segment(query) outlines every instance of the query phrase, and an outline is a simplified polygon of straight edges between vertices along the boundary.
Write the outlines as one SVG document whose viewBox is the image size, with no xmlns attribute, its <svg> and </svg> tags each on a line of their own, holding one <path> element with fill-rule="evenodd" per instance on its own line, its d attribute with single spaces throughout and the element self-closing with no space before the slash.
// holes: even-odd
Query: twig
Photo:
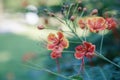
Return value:
<svg viewBox="0 0 120 80">
<path fill-rule="evenodd" d="M 98 53 L 97 51 L 95 55 L 107 61 L 117 67 L 120 68 L 120 65 L 117 64 L 113 62 L 107 58 L 103 56 L 103 55 Z"/>
</svg>

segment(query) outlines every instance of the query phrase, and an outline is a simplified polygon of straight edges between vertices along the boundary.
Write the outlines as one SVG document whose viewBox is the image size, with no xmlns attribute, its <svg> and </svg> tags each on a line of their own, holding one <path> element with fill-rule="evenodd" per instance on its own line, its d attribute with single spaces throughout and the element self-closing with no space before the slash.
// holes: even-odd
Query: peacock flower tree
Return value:
<svg viewBox="0 0 120 80">
<path fill-rule="evenodd" d="M 100 45 L 101 46 L 98 46 L 91 42 L 86 39 L 86 34 L 87 32 L 91 33 L 98 34 L 105 31 L 106 30 L 111 30 L 117 27 L 117 23 L 115 19 L 112 17 L 108 17 L 100 16 L 96 15 L 99 13 L 98 9 L 93 9 L 90 13 L 86 14 L 84 13 L 86 13 L 88 9 L 87 8 L 82 6 L 82 0 L 78 0 L 77 2 L 69 4 L 66 4 L 64 3 L 61 8 L 61 12 L 62 18 L 58 17 L 55 13 L 48 11 L 50 10 L 45 9 L 45 13 L 52 17 L 56 19 L 63 25 L 69 29 L 69 31 L 66 30 L 66 29 L 58 27 L 57 29 L 47 27 L 41 26 L 43 25 L 38 26 L 38 29 L 41 30 L 48 29 L 52 29 L 58 31 L 55 33 L 49 33 L 47 39 L 47 46 L 46 48 L 51 51 L 50 56 L 52 59 L 56 60 L 56 63 L 58 68 L 58 72 L 60 72 L 60 67 L 59 60 L 62 56 L 62 51 L 63 53 L 65 48 L 66 48 L 66 52 L 73 54 L 72 53 L 74 54 L 73 57 L 78 60 L 81 60 L 80 66 L 80 70 L 78 70 L 78 73 L 81 73 L 79 72 L 84 70 L 85 61 L 84 63 L 84 58 L 91 59 L 95 57 L 97 58 L 98 57 L 103 59 L 109 62 L 115 66 L 119 68 L 120 68 L 120 65 L 117 64 L 111 61 L 105 57 L 102 53 L 102 50 L 104 35 L 103 33 L 101 38 Z M 76 47 L 73 47 L 73 51 L 67 51 L 67 49 L 67 48 L 71 46 L 69 43 L 71 43 L 72 42 L 68 39 L 67 38 L 64 34 L 67 34 L 65 33 L 69 33 L 73 35 L 74 35 L 75 39 L 76 39 L 80 42 L 79 43 Z M 77 80 L 81 80 L 82 79 L 77 79 L 69 77 L 67 77 L 63 75 L 51 72 L 52 73 L 58 76 L 60 76 L 64 78 L 73 80 L 73 79 Z M 83 31 L 84 32 L 82 36 L 79 35 L 82 35 L 78 33 L 78 29 Z M 100 50 L 98 52 L 96 48 L 100 48 Z M 73 43 L 77 43 L 74 41 L 72 41 Z M 65 58 L 64 56 L 63 59 Z M 72 62 L 71 64 L 73 64 Z"/>
</svg>

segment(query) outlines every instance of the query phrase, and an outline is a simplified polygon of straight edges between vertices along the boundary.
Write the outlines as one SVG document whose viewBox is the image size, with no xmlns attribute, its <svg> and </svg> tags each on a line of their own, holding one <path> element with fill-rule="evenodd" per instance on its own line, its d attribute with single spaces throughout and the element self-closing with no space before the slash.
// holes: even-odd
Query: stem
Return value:
<svg viewBox="0 0 120 80">
<path fill-rule="evenodd" d="M 76 33 L 76 29 L 74 21 L 73 23 L 72 21 L 74 30 Z"/>
<path fill-rule="evenodd" d="M 96 57 L 97 56 L 107 61 L 117 67 L 120 68 L 120 65 L 117 64 L 108 59 L 101 54 L 96 53 Z"/>
<path fill-rule="evenodd" d="M 81 63 L 80 68 L 78 74 L 79 75 L 81 71 L 83 74 L 84 68 L 84 58 L 82 58 L 82 65 Z"/>
<path fill-rule="evenodd" d="M 102 54 L 102 48 L 104 36 L 103 33 L 105 32 L 102 32 L 102 36 L 100 46 L 100 54 Z"/>
<path fill-rule="evenodd" d="M 25 65 L 23 65 L 32 69 L 38 70 L 42 70 L 52 74 L 66 79 L 69 80 L 70 80 L 72 79 L 68 77 L 57 73 L 51 71 L 45 68 L 33 67 L 34 66 Z"/>
<path fill-rule="evenodd" d="M 91 80 L 89 74 L 85 68 L 84 71 L 86 74 L 89 80 Z"/>
<path fill-rule="evenodd" d="M 107 80 L 104 73 L 103 74 L 103 70 L 100 68 L 99 67 L 102 77 L 103 75 L 104 80 Z"/>
<path fill-rule="evenodd" d="M 81 70 L 83 73 L 84 69 L 84 57 L 82 60 L 82 65 Z"/>
<path fill-rule="evenodd" d="M 70 23 L 69 25 L 67 21 L 65 21 L 68 26 L 68 27 L 77 38 L 81 41 L 84 41 L 75 33 L 77 32 L 73 32 L 75 31 L 70 27 Z"/>
<path fill-rule="evenodd" d="M 66 34 L 73 36 L 72 34 L 74 34 L 70 31 L 63 31 L 63 30 L 60 32 L 64 32 Z M 47 29 L 52 30 L 59 31 L 59 29 L 53 28 L 44 28 Z"/>
<path fill-rule="evenodd" d="M 77 28 L 77 24 L 76 21 L 77 23 L 76 19 L 78 18 L 75 18 L 74 21 L 71 21 L 73 25 L 74 30 L 76 33 L 77 29 L 75 28 Z"/>
<path fill-rule="evenodd" d="M 44 69 L 42 70 L 48 72 L 57 76 L 59 76 L 68 80 L 71 80 L 71 78 L 65 76 L 60 74 L 55 73 L 47 69 Z"/>
<path fill-rule="evenodd" d="M 76 37 L 79 37 L 77 38 L 83 42 L 83 40 L 74 32 L 72 33 L 74 33 Z"/>
<path fill-rule="evenodd" d="M 82 42 L 78 42 L 74 41 L 76 42 L 70 41 L 68 42 L 73 43 L 79 44 L 78 43 L 80 44 Z"/>
<path fill-rule="evenodd" d="M 83 36 L 86 42 L 86 37 L 87 29 L 86 27 L 83 33 Z"/>
<path fill-rule="evenodd" d="M 67 16 L 67 20 L 69 18 L 70 10 L 72 6 L 71 4 L 69 8 L 66 16 Z"/>
<path fill-rule="evenodd" d="M 73 16 L 76 11 L 78 7 L 79 3 L 78 2 L 73 12 Z"/>
<path fill-rule="evenodd" d="M 58 72 L 59 74 L 60 72 L 60 65 L 58 57 L 56 60 L 56 64 Z"/>
<path fill-rule="evenodd" d="M 57 32 L 57 29 L 55 28 L 44 28 L 47 29 L 52 30 L 56 30 Z"/>
<path fill-rule="evenodd" d="M 46 29 L 58 31 L 60 29 L 52 28 L 47 28 L 49 27 L 45 28 Z M 70 31 L 63 31 L 63 30 L 60 32 L 69 33 L 73 33 Z"/>
<path fill-rule="evenodd" d="M 83 16 L 84 12 L 83 10 L 81 14 L 80 13 L 80 18 Z"/>
<path fill-rule="evenodd" d="M 58 18 L 60 17 L 55 16 L 56 19 L 62 23 L 65 24 L 63 20 L 62 22 L 62 19 Z"/>
<path fill-rule="evenodd" d="M 74 53 L 76 51 L 61 51 L 64 52 Z"/>
</svg>

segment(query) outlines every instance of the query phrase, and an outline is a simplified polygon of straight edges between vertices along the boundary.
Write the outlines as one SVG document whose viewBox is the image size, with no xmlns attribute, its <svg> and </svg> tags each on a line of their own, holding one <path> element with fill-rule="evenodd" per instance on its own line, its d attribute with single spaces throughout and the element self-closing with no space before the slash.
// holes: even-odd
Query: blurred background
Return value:
<svg viewBox="0 0 120 80">
<path fill-rule="evenodd" d="M 63 27 L 63 26 L 60 22 L 55 19 L 48 16 L 42 11 L 47 8 L 48 9 L 55 13 L 55 14 L 60 16 L 61 5 L 64 3 L 69 4 L 73 2 L 76 2 L 78 0 L 0 0 L 0 80 L 53 80 L 66 80 L 66 79 L 53 75 L 50 73 L 38 70 L 35 70 L 36 66 L 42 68 L 46 68 L 56 72 L 56 64 L 54 60 L 50 58 L 49 53 L 50 55 L 50 51 L 49 51 L 45 48 L 46 42 L 46 38 L 49 32 L 57 32 L 54 30 L 39 30 L 38 31 L 37 26 L 42 24 L 47 26 L 50 27 Z M 95 8 L 99 10 L 99 14 L 98 15 L 102 16 L 106 11 L 111 15 L 109 16 L 116 18 L 118 24 L 117 28 L 111 31 L 109 31 L 105 34 L 103 48 L 103 55 L 104 55 L 115 63 L 120 65 L 120 30 L 119 26 L 120 16 L 120 0 L 83 0 L 83 1 L 82 5 L 86 7 L 88 13 Z M 120 69 L 107 62 L 103 60 L 98 58 L 94 58 L 92 61 L 93 65 L 90 65 L 90 64 L 89 60 L 85 60 L 86 65 L 85 69 L 86 69 L 85 73 L 84 80 L 120 80 Z M 69 54 L 63 54 L 63 56 L 61 60 L 60 61 L 62 73 L 61 74 L 68 76 L 75 74 L 76 74 L 79 68 L 79 64 L 82 62 L 75 59 L 74 60 L 73 54 L 67 53 Z M 101 36 L 99 33 L 98 35 L 94 34 L 88 34 L 87 39 L 89 41 L 90 41 L 98 46 L 99 46 L 100 44 Z M 72 48 L 79 44 L 76 44 L 70 43 L 69 51 L 70 50 L 75 50 Z M 67 35 L 69 39 L 74 41 L 74 37 Z M 28 67 L 33 66 L 32 69 Z M 99 47 L 98 47 L 98 51 L 99 51 Z"/>
</svg>

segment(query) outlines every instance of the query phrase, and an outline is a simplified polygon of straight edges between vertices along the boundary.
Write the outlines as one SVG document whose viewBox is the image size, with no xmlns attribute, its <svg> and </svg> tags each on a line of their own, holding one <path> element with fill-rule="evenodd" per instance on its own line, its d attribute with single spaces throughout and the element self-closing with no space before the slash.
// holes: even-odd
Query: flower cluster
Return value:
<svg viewBox="0 0 120 80">
<path fill-rule="evenodd" d="M 86 27 L 92 32 L 97 32 L 107 29 L 109 30 L 114 29 L 117 25 L 116 21 L 112 18 L 106 18 L 95 16 L 91 17 L 88 17 L 79 19 L 78 23 L 81 29 L 84 29 Z"/>
<path fill-rule="evenodd" d="M 64 48 L 68 48 L 69 44 L 68 41 L 64 36 L 62 32 L 57 32 L 57 37 L 55 34 L 51 33 L 48 35 L 48 43 L 47 48 L 50 50 L 52 50 L 51 57 L 51 58 L 55 59 L 58 58 L 59 58 L 63 55 L 61 55 Z M 83 59 L 84 57 L 91 58 L 94 56 L 95 50 L 95 45 L 94 45 L 91 43 L 85 41 L 81 44 L 83 45 L 78 45 L 75 49 L 76 53 L 75 51 L 75 58 L 78 59 Z"/>
<path fill-rule="evenodd" d="M 69 45 L 68 41 L 64 36 L 62 32 L 57 32 L 57 37 L 55 34 L 51 33 L 48 35 L 48 43 L 47 48 L 50 50 L 52 50 L 51 57 L 54 59 L 62 57 L 61 56 L 61 54 L 64 48 L 67 48 Z"/>
<path fill-rule="evenodd" d="M 50 50 L 52 50 L 51 54 L 51 58 L 54 59 L 56 59 L 57 61 L 57 59 L 62 57 L 62 52 L 64 48 L 68 48 L 69 44 L 67 39 L 65 37 L 62 32 L 58 31 L 60 32 L 57 32 L 57 37 L 55 34 L 51 33 L 48 35 L 48 41 L 47 48 Z M 82 60 L 82 64 L 81 67 L 83 68 L 84 61 L 84 57 L 90 58 L 94 57 L 95 51 L 95 45 L 92 44 L 92 43 L 84 41 L 81 45 L 78 45 L 75 49 L 74 55 L 76 59 L 81 59 Z"/>
<path fill-rule="evenodd" d="M 84 30 L 86 29 L 90 31 L 91 32 L 97 33 L 107 29 L 107 30 L 111 30 L 115 28 L 116 28 L 117 24 L 113 17 L 107 17 L 105 18 L 101 16 L 97 16 L 95 15 L 99 12 L 97 11 L 99 10 L 95 9 L 90 13 L 90 16 L 84 17 L 82 17 L 85 11 L 86 13 L 87 9 L 87 8 L 80 6 L 82 7 L 78 6 L 81 4 L 81 0 L 80 1 L 76 7 L 75 4 L 69 5 L 64 5 L 62 8 L 61 12 L 63 16 L 63 19 L 60 18 L 53 13 L 48 11 L 49 10 L 45 10 L 46 13 L 50 16 L 55 18 L 63 24 L 68 27 L 70 31 L 66 31 L 61 29 L 62 28 L 56 29 L 59 31 L 56 34 L 52 33 L 49 34 L 47 40 L 48 41 L 47 48 L 49 50 L 51 50 L 51 54 L 50 55 L 52 59 L 56 59 L 57 60 L 62 57 L 62 53 L 64 49 L 69 47 L 69 40 L 64 36 L 63 32 L 69 32 L 71 33 L 81 41 L 81 44 L 77 45 L 74 49 L 76 50 L 71 52 L 75 53 L 74 54 L 74 57 L 79 60 L 82 60 L 82 68 L 84 63 L 84 58 L 90 58 L 90 59 L 94 57 L 96 53 L 95 54 L 96 49 L 96 45 L 93 44 L 85 39 L 81 39 L 81 38 L 77 33 L 77 27 L 82 29 Z M 41 25 L 37 27 L 39 30 L 46 29 L 51 29 L 49 28 L 48 28 L 42 25 Z M 81 16 L 77 16 L 76 12 L 77 13 L 81 13 Z M 103 37 L 101 40 L 101 45 L 102 43 Z M 84 34 L 83 37 L 86 37 Z M 81 17 L 80 18 L 80 19 L 77 18 Z M 56 30 L 55 28 L 54 30 Z"/>
</svg>

